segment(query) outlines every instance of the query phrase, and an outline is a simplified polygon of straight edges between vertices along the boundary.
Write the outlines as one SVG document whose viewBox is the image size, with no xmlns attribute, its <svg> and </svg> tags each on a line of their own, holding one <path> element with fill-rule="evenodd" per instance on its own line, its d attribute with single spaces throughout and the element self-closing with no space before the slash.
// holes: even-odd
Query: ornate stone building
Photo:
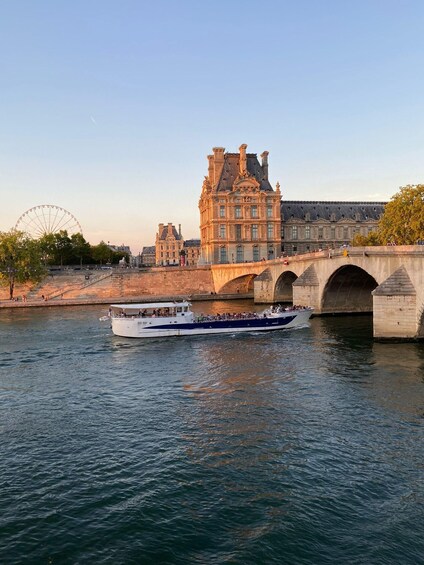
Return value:
<svg viewBox="0 0 424 565">
<path fill-rule="evenodd" d="M 253 261 L 273 258 L 280 255 L 281 247 L 281 226 L 280 193 L 278 182 L 274 191 L 268 179 L 268 151 L 262 152 L 260 164 L 256 154 L 246 153 L 247 145 L 243 144 L 239 149 L 239 153 L 226 153 L 223 147 L 213 147 L 213 154 L 208 156 L 208 174 L 205 178 L 199 203 L 201 240 L 201 263 L 223 263 Z"/>
<path fill-rule="evenodd" d="M 281 205 L 282 235 L 282 251 L 287 255 L 300 254 L 327 248 L 335 248 L 349 244 L 357 232 L 365 236 L 376 229 L 379 220 L 384 211 L 385 202 L 342 202 L 308 201 L 283 201 Z"/>
<path fill-rule="evenodd" d="M 144 246 L 140 255 L 141 255 L 141 265 L 150 267 L 155 265 L 156 263 L 156 251 L 155 246 Z"/>
<path fill-rule="evenodd" d="M 181 232 L 181 226 L 180 224 L 178 232 L 175 227 L 171 222 L 166 225 L 160 223 L 158 229 L 156 236 L 155 248 L 156 256 L 156 265 L 178 265 L 180 262 L 180 252 L 183 248 L 184 242 Z"/>
<path fill-rule="evenodd" d="M 187 266 L 197 266 L 199 260 L 200 254 L 200 239 L 191 239 L 186 241 L 185 239 L 182 253 L 184 253 L 184 259 L 183 264 Z"/>
</svg>

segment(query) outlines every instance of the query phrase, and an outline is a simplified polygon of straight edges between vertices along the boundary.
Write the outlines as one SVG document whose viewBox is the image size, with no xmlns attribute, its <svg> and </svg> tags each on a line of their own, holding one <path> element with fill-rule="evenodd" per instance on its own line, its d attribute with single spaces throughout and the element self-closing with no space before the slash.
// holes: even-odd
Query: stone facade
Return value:
<svg viewBox="0 0 424 565">
<path fill-rule="evenodd" d="M 356 233 L 366 236 L 377 229 L 378 222 L 384 211 L 385 202 L 342 202 L 308 201 L 283 201 L 281 205 L 282 237 L 282 249 L 285 254 L 292 255 L 306 253 L 330 248 L 334 249 L 344 245 L 349 245 Z"/>
<path fill-rule="evenodd" d="M 175 265 L 180 265 L 180 252 L 183 250 L 184 242 L 181 232 L 181 226 L 180 224 L 178 232 L 175 227 L 171 222 L 166 225 L 160 223 L 158 229 L 156 236 L 155 250 L 156 258 L 156 265 L 160 266 Z"/>
<path fill-rule="evenodd" d="M 226 153 L 223 147 L 213 147 L 213 154 L 208 156 L 208 174 L 205 178 L 199 203 L 201 238 L 201 263 L 210 264 L 250 262 L 279 257 L 281 253 L 292 255 L 349 245 L 356 233 L 366 236 L 377 228 L 378 222 L 384 211 L 385 202 L 282 201 L 278 182 L 274 191 L 268 179 L 268 152 L 262 153 L 260 164 L 256 154 L 245 153 L 247 146 L 242 144 L 238 153 Z"/>
<path fill-rule="evenodd" d="M 239 153 L 226 153 L 223 147 L 213 147 L 213 154 L 208 156 L 208 174 L 205 178 L 199 203 L 201 239 L 201 263 L 208 264 L 252 262 L 264 259 L 273 259 L 281 254 L 281 229 L 280 192 L 278 182 L 275 191 L 268 180 L 268 151 L 262 152 L 260 164 L 256 154 L 246 153 L 247 145 L 243 144 L 239 149 Z"/>
<path fill-rule="evenodd" d="M 416 338 L 418 329 L 417 310 L 417 292 L 404 266 L 398 269 L 372 292 L 373 296 L 374 337 L 381 339 Z"/>
<path fill-rule="evenodd" d="M 200 239 L 191 239 L 189 240 L 185 240 L 183 247 L 184 259 L 183 264 L 186 266 L 197 266 L 199 260 L 200 254 Z"/>
<path fill-rule="evenodd" d="M 146 266 L 148 267 L 155 266 L 156 262 L 156 250 L 155 246 L 146 246 L 142 248 L 141 257 L 141 266 Z"/>
</svg>

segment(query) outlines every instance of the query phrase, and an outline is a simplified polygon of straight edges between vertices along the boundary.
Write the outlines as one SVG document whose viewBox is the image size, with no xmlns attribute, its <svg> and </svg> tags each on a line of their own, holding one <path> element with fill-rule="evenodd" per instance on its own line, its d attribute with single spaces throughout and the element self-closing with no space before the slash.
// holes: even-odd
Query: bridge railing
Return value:
<svg viewBox="0 0 424 565">
<path fill-rule="evenodd" d="M 353 247 L 349 246 L 333 249 L 328 249 L 288 256 L 283 256 L 273 261 L 267 261 L 273 264 L 282 262 L 303 261 L 309 259 L 324 259 L 337 257 L 382 256 L 405 255 L 424 256 L 424 245 L 410 245 L 398 246 L 388 245 L 386 246 L 375 246 Z"/>
</svg>

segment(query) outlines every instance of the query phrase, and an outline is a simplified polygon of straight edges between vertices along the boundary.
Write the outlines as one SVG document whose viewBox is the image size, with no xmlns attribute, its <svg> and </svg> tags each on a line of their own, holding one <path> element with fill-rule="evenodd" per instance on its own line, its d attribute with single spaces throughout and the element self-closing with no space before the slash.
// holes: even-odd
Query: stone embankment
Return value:
<svg viewBox="0 0 424 565">
<path fill-rule="evenodd" d="M 131 269 L 116 269 L 93 271 L 88 270 L 62 271 L 51 273 L 38 285 L 17 285 L 15 289 L 15 301 L 8 300 L 8 288 L 0 287 L 0 308 L 17 307 L 31 307 L 77 305 L 151 301 L 153 300 L 162 301 L 180 299 L 203 300 L 216 298 L 211 271 L 209 267 L 194 268 L 181 268 L 166 267 L 160 268 L 135 270 Z M 253 294 L 220 294 L 218 298 L 223 299 L 253 297 Z"/>
</svg>

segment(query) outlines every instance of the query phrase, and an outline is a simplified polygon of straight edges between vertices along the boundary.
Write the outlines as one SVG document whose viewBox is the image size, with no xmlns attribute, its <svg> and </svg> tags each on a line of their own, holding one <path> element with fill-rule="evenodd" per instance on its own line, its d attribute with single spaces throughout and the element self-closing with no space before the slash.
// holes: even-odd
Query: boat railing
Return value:
<svg viewBox="0 0 424 565">
<path fill-rule="evenodd" d="M 257 319 L 261 318 L 266 317 L 266 313 L 252 312 L 240 312 L 238 313 L 232 313 L 210 314 L 200 314 L 196 315 L 195 320 L 197 322 L 220 321 L 236 320 L 238 319 L 242 320 L 249 319 Z"/>
<path fill-rule="evenodd" d="M 151 311 L 141 310 L 137 312 L 133 311 L 113 310 L 110 313 L 111 317 L 116 318 L 155 318 L 173 318 L 190 314 L 190 311 L 186 312 L 176 312 L 169 309 L 159 309 Z"/>
</svg>

